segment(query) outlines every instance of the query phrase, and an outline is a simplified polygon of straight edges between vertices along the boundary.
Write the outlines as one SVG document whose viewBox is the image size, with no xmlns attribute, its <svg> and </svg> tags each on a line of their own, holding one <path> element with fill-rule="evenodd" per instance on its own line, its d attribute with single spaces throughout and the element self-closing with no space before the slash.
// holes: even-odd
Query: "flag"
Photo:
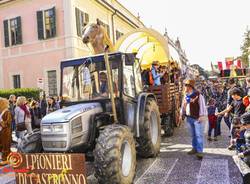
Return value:
<svg viewBox="0 0 250 184">
<path fill-rule="evenodd" d="M 230 69 L 231 65 L 233 65 L 233 61 L 226 61 L 226 69 Z"/>
<path fill-rule="evenodd" d="M 218 63 L 218 68 L 220 71 L 223 70 L 223 66 L 221 61 L 216 62 Z"/>
<path fill-rule="evenodd" d="M 230 69 L 231 65 L 235 64 L 234 63 L 233 60 L 234 62 L 234 58 L 232 57 L 229 57 L 225 58 L 226 65 L 226 69 Z"/>
<path fill-rule="evenodd" d="M 238 59 L 237 62 L 237 68 L 240 69 L 242 68 L 242 64 L 240 59 Z"/>
</svg>

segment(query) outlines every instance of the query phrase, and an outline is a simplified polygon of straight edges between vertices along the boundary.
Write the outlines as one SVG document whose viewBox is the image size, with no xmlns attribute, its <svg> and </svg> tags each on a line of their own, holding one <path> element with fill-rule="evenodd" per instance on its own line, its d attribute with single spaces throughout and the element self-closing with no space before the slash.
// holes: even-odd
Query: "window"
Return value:
<svg viewBox="0 0 250 184">
<path fill-rule="evenodd" d="M 4 33 L 5 47 L 11 46 L 13 45 L 22 44 L 22 39 L 21 22 L 21 18 L 20 16 L 15 18 L 7 20 L 4 20 Z"/>
<path fill-rule="evenodd" d="M 89 16 L 88 14 L 83 12 L 77 8 L 75 8 L 76 20 L 77 35 L 81 37 L 82 35 L 82 30 L 89 22 Z"/>
<path fill-rule="evenodd" d="M 124 34 L 120 32 L 117 30 L 116 31 L 116 39 L 117 41 L 120 37 L 124 35 Z"/>
<path fill-rule="evenodd" d="M 138 94 L 143 91 L 142 81 L 141 77 L 141 73 L 140 64 L 138 59 L 135 59 L 134 65 L 133 67 L 135 79 L 135 83 L 136 93 Z"/>
<path fill-rule="evenodd" d="M 110 28 L 108 24 L 106 24 L 100 20 L 98 18 L 97 22 L 98 20 L 101 26 L 102 25 L 106 30 L 109 37 L 110 35 Z"/>
<path fill-rule="evenodd" d="M 124 66 L 123 80 L 123 84 L 124 92 L 125 94 L 131 97 L 135 97 L 135 83 L 133 71 L 133 67 L 131 66 Z"/>
<path fill-rule="evenodd" d="M 56 20 L 55 7 L 52 8 L 47 10 L 41 11 L 37 11 L 37 19 L 38 39 L 40 40 L 45 39 L 52 38 L 56 36 Z"/>
<path fill-rule="evenodd" d="M 52 70 L 47 72 L 48 76 L 48 91 L 50 96 L 56 96 L 57 94 L 57 81 L 56 70 Z"/>
<path fill-rule="evenodd" d="M 20 75 L 13 75 L 13 87 L 14 89 L 18 88 L 22 88 L 21 87 Z"/>
</svg>

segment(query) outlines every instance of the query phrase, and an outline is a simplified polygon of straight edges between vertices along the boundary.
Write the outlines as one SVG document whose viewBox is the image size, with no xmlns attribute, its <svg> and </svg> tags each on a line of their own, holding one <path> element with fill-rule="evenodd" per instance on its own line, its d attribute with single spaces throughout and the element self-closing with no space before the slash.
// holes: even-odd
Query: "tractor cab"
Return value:
<svg viewBox="0 0 250 184">
<path fill-rule="evenodd" d="M 104 59 L 104 55 L 97 55 L 90 57 L 75 59 L 68 60 L 61 62 L 61 95 L 65 100 L 65 105 L 73 103 L 80 103 L 88 101 L 96 101 L 105 100 L 109 99 L 107 70 L 106 69 Z M 138 64 L 135 59 L 133 54 L 115 53 L 109 55 L 109 59 L 111 70 L 112 79 L 115 98 L 123 97 L 121 95 L 125 95 L 134 97 L 137 93 L 141 92 L 142 86 L 140 79 L 140 69 Z M 134 75 L 137 75 L 138 80 L 135 85 L 134 79 Z"/>
<path fill-rule="evenodd" d="M 112 115 L 112 111 L 111 96 L 108 86 L 108 75 L 105 63 L 104 54 L 88 57 L 68 60 L 61 62 L 61 95 L 63 98 L 63 106 L 66 107 L 76 104 L 93 103 L 97 102 L 100 103 L 104 111 L 108 114 Z M 134 128 L 133 125 L 135 120 L 136 102 L 137 97 L 142 91 L 141 73 L 140 71 L 139 62 L 135 58 L 134 54 L 130 54 L 117 52 L 118 53 L 112 53 L 108 55 L 108 60 L 110 65 L 113 92 L 118 121 L 127 124 L 131 124 L 130 128 Z"/>
</svg>

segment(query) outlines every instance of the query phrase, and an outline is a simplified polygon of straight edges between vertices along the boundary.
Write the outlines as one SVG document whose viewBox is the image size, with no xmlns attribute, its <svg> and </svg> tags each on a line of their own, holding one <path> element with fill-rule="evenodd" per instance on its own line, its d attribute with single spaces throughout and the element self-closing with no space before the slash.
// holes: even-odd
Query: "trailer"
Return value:
<svg viewBox="0 0 250 184">
<path fill-rule="evenodd" d="M 157 105 L 158 103 L 160 114 L 161 112 L 162 127 L 165 136 L 172 136 L 174 132 L 174 127 L 176 127 L 180 126 L 181 122 L 180 121 L 180 111 L 182 91 L 181 85 L 173 83 L 167 83 L 167 84 L 159 86 L 151 86 L 148 91 L 152 93 L 156 96 L 157 100 Z"/>
<path fill-rule="evenodd" d="M 159 61 L 160 65 L 169 67 L 173 67 L 179 70 L 183 67 L 183 63 L 177 60 L 177 56 L 175 56 L 180 54 L 176 49 L 172 47 L 173 44 L 171 40 L 169 40 L 168 36 L 162 36 L 156 31 L 152 29 L 146 28 L 141 28 L 130 32 L 122 36 L 115 45 L 115 49 L 127 53 L 134 52 L 136 57 L 138 60 L 142 69 L 150 69 L 153 61 Z M 167 83 L 163 85 L 157 86 L 150 86 L 147 91 L 153 93 L 156 97 L 159 108 L 161 115 L 161 121 L 162 127 L 166 136 L 172 136 L 174 131 L 174 127 L 180 126 L 181 122 L 179 121 L 180 117 L 180 109 L 182 98 L 182 82 L 183 76 L 179 76 L 175 81 L 170 80 L 170 76 Z M 177 51 L 174 53 L 172 52 Z"/>
</svg>

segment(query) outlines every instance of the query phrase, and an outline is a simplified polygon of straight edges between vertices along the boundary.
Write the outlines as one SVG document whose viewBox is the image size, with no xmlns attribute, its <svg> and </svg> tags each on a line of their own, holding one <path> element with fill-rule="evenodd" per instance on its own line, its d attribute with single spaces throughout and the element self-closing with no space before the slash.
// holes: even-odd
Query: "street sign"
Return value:
<svg viewBox="0 0 250 184">
<path fill-rule="evenodd" d="M 44 83 L 43 78 L 37 78 L 37 86 L 39 89 L 43 89 L 44 87 Z"/>
<path fill-rule="evenodd" d="M 14 170 L 16 179 L 16 184 L 36 184 L 40 183 L 45 184 L 68 183 L 83 184 L 87 183 L 86 175 L 85 160 L 85 154 L 76 154 L 54 153 L 42 153 L 26 154 L 14 153 L 9 160 Z"/>
</svg>

